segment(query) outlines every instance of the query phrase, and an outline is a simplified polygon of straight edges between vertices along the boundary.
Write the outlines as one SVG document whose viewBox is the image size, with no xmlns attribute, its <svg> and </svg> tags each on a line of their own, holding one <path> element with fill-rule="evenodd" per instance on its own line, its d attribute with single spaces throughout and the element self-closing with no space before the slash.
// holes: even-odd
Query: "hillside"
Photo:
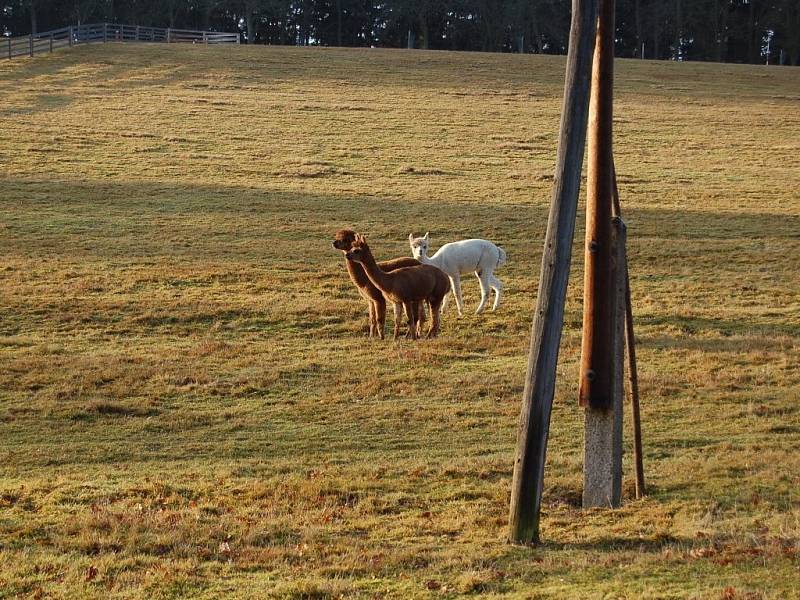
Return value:
<svg viewBox="0 0 800 600">
<path fill-rule="evenodd" d="M 512 547 L 505 540 L 513 452 L 554 162 L 564 67 L 563 57 L 407 51 L 269 47 L 127 46 L 108 44 L 62 51 L 42 58 L 0 62 L 0 179 L 0 597 L 133 598 L 214 597 L 450 597 L 466 593 L 525 598 L 797 598 L 800 538 L 800 269 L 800 69 L 618 60 L 616 160 L 628 232 L 643 407 L 647 499 L 632 500 L 631 454 L 625 454 L 626 498 L 622 509 L 580 511 L 582 418 L 576 399 L 581 316 L 582 219 L 578 225 L 546 474 L 542 548 Z M 364 338 L 366 310 L 330 241 L 342 226 L 366 233 L 378 258 L 408 254 L 407 234 L 430 232 L 434 246 L 463 237 L 486 237 L 505 247 L 510 262 L 497 272 L 507 288 L 500 311 L 477 316 L 478 283 L 464 279 L 465 318 L 445 313 L 441 338 L 417 343 Z"/>
</svg>

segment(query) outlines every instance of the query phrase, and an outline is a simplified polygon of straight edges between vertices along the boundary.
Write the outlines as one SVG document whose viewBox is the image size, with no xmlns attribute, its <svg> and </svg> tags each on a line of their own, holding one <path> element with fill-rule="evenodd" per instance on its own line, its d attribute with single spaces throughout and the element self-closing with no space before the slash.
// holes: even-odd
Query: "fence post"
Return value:
<svg viewBox="0 0 800 600">
<path fill-rule="evenodd" d="M 34 57 L 34 49 L 33 34 L 29 34 L 29 51 L 30 57 Z"/>
<path fill-rule="evenodd" d="M 73 45 L 73 28 L 71 25 L 69 28 L 69 33 L 68 31 L 69 36 L 68 43 L 70 47 Z"/>
<path fill-rule="evenodd" d="M 166 33 L 166 42 L 169 43 L 171 42 L 171 28 L 167 28 Z"/>
<path fill-rule="evenodd" d="M 53 51 L 53 34 L 51 34 L 49 40 L 49 50 L 51 54 Z"/>
<path fill-rule="evenodd" d="M 103 42 L 106 43 L 107 41 L 107 33 L 108 25 L 107 23 L 103 23 Z"/>
<path fill-rule="evenodd" d="M 207 33 L 204 30 L 203 35 L 203 43 L 206 44 L 208 43 Z"/>
<path fill-rule="evenodd" d="M 140 27 L 138 24 L 135 28 L 135 37 L 134 41 L 138 42 L 139 41 Z"/>
</svg>

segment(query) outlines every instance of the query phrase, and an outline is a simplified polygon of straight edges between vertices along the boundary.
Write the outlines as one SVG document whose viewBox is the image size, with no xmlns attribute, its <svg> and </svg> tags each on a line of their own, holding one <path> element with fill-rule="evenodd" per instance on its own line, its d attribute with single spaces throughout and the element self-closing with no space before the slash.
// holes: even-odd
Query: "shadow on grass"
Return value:
<svg viewBox="0 0 800 600">
<path fill-rule="evenodd" d="M 774 336 L 783 336 L 800 337 L 800 323 L 759 320 L 732 320 L 716 319 L 693 316 L 689 317 L 671 314 L 663 314 L 654 316 L 634 317 L 635 324 L 656 327 L 671 326 L 678 329 L 688 337 L 700 333 L 712 333 L 723 337 L 712 339 L 661 336 L 655 337 L 645 336 L 637 340 L 640 345 L 661 349 L 676 346 L 686 349 L 714 352 L 738 352 L 757 349 L 762 350 L 769 348 L 780 349 L 782 345 Z M 755 343 L 750 339 L 737 339 L 725 340 L 726 337 L 742 335 L 762 337 L 766 339 Z"/>
<path fill-rule="evenodd" d="M 637 347 L 664 350 L 672 348 L 677 348 L 702 352 L 739 354 L 751 351 L 779 351 L 785 348 L 786 343 L 780 340 L 773 339 L 775 335 L 785 335 L 796 336 L 800 335 L 800 329 L 786 323 L 772 323 L 768 324 L 751 325 L 736 333 L 736 337 L 728 337 L 707 339 L 684 336 L 679 337 L 658 335 L 654 336 L 648 335 L 637 336 Z M 642 319 L 638 324 L 646 323 L 647 319 Z M 753 336 L 761 338 L 754 340 Z"/>
<path fill-rule="evenodd" d="M 542 547 L 546 549 L 558 550 L 601 551 L 632 551 L 652 553 L 658 553 L 667 548 L 678 546 L 691 546 L 693 542 L 692 538 L 669 535 L 660 535 L 652 538 L 613 536 L 602 537 L 591 541 L 562 543 L 545 541 Z"/>
<path fill-rule="evenodd" d="M 55 211 L 62 205 L 69 214 L 79 215 L 81 203 L 97 217 L 98 205 L 113 207 L 117 217 L 134 219 L 148 212 L 160 217 L 188 214 L 241 215 L 257 223 L 265 217 L 280 216 L 283 226 L 278 230 L 266 230 L 262 232 L 280 237 L 289 232 L 302 235 L 317 231 L 329 232 L 338 227 L 351 226 L 371 235 L 414 229 L 414 234 L 428 228 L 436 244 L 450 240 L 455 235 L 466 237 L 473 235 L 489 237 L 503 243 L 542 245 L 549 207 L 536 204 L 483 203 L 465 198 L 354 198 L 344 195 L 327 195 L 236 186 L 176 185 L 166 181 L 92 181 L 7 178 L 4 182 L 5 196 L 14 212 L 23 213 L 26 209 L 46 203 Z M 644 208 L 626 209 L 630 240 L 652 237 L 669 240 L 706 239 L 800 239 L 800 216 L 770 213 L 736 213 Z M 583 216 L 579 215 L 575 239 L 579 242 Z M 662 252 L 643 242 L 644 247 L 657 254 Z M 397 240 L 405 244 L 407 233 Z M 17 199 L 26 199 L 21 209 Z M 510 232 L 518 235 L 509 239 Z"/>
<path fill-rule="evenodd" d="M 555 552 L 571 553 L 580 552 L 600 553 L 619 552 L 634 552 L 638 554 L 660 554 L 667 550 L 679 548 L 692 548 L 696 541 L 688 537 L 668 535 L 658 535 L 647 538 L 611 535 L 580 542 L 563 542 L 545 537 L 536 545 L 524 545 L 510 544 L 498 562 L 506 568 L 513 568 L 514 564 L 521 560 L 540 562 L 547 554 Z"/>
</svg>

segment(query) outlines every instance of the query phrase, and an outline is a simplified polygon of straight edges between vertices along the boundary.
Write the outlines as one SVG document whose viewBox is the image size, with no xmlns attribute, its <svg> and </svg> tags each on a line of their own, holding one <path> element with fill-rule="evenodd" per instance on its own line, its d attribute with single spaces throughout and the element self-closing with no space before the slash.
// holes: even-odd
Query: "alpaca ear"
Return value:
<svg viewBox="0 0 800 600">
<path fill-rule="evenodd" d="M 424 238 L 427 241 L 429 238 L 429 234 L 430 233 L 426 232 Z"/>
<path fill-rule="evenodd" d="M 408 236 L 409 242 L 413 242 L 414 238 L 413 232 Z"/>
</svg>

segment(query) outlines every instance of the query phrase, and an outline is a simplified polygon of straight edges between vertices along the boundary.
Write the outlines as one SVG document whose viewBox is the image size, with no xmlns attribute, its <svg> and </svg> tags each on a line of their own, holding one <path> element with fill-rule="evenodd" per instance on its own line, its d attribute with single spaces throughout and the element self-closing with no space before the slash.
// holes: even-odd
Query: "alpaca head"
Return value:
<svg viewBox="0 0 800 600">
<path fill-rule="evenodd" d="M 422 257 L 427 257 L 429 242 L 429 234 L 427 231 L 424 237 L 414 238 L 413 234 L 409 234 L 409 241 L 413 257 L 418 260 Z"/>
<path fill-rule="evenodd" d="M 357 235 L 355 231 L 343 229 L 338 231 L 332 244 L 335 249 L 341 250 L 344 252 L 348 252 L 352 247 Z"/>
<path fill-rule="evenodd" d="M 361 263 L 363 263 L 366 256 L 370 254 L 369 248 L 366 242 L 366 238 L 360 234 L 356 234 L 350 250 L 346 252 L 345 256 L 349 260 Z"/>
</svg>

